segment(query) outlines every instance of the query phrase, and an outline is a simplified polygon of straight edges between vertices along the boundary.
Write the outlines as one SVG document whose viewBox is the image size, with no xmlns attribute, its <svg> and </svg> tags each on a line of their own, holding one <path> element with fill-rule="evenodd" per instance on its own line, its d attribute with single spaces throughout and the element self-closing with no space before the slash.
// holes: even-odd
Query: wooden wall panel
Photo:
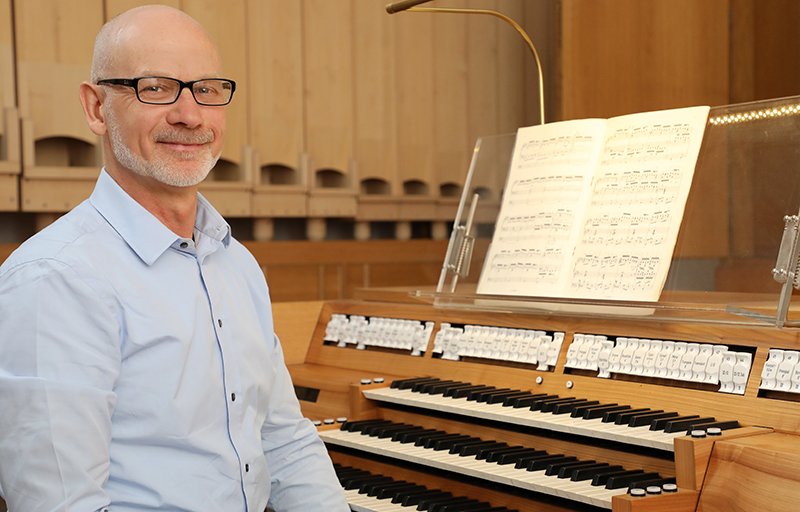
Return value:
<svg viewBox="0 0 800 512">
<path fill-rule="evenodd" d="M 560 119 L 599 117 L 605 118 L 628 113 L 701 104 L 725 105 L 729 97 L 729 2 L 725 0 L 654 0 L 647 2 L 632 0 L 563 0 L 562 5 L 561 103 Z"/>
<path fill-rule="evenodd" d="M 105 17 L 106 21 L 123 12 L 133 8 L 151 4 L 166 5 L 176 8 L 180 8 L 180 0 L 108 0 L 104 0 L 105 6 Z"/>
<path fill-rule="evenodd" d="M 181 8 L 204 26 L 219 49 L 222 62 L 221 75 L 236 81 L 241 87 L 248 83 L 247 54 L 247 31 L 236 27 L 244 27 L 248 18 L 244 0 L 227 0 L 223 3 L 213 0 L 181 0 Z M 217 166 L 210 176 L 211 180 L 250 182 L 249 170 L 243 167 L 242 151 L 249 139 L 247 131 L 247 117 L 249 108 L 246 91 L 240 90 L 234 93 L 233 101 L 227 107 L 226 131 L 221 159 L 237 165 L 227 170 L 225 166 Z"/>
<path fill-rule="evenodd" d="M 451 185 L 463 186 L 464 181 L 472 154 L 468 149 L 473 142 L 468 135 L 467 110 L 467 45 L 468 15 L 456 14 L 438 14 L 433 16 L 434 37 L 433 41 L 434 71 L 434 166 L 436 174 L 436 186 Z M 456 8 L 468 7 L 468 2 L 462 0 L 447 4 Z M 435 195 L 440 195 L 441 190 L 434 190 Z"/>
<path fill-rule="evenodd" d="M 372 179 L 380 180 L 388 185 L 386 193 L 397 194 L 399 189 L 396 171 L 396 154 L 393 135 L 395 90 L 394 85 L 393 35 L 394 19 L 386 14 L 383 6 L 371 0 L 353 0 L 353 58 L 354 80 L 353 84 L 355 125 L 354 152 L 359 182 Z"/>
<path fill-rule="evenodd" d="M 0 180 L 6 177 L 1 175 L 17 174 L 21 173 L 19 125 L 16 95 L 13 29 L 13 23 L 11 13 L 11 0 L 0 0 Z M 11 206 L 4 204 L 0 206 L 0 210 L 10 209 L 15 210 L 19 207 L 16 198 Z M 8 179 L 4 181 L 7 187 Z M 18 193 L 14 192 L 15 198 Z"/>
<path fill-rule="evenodd" d="M 249 105 L 249 129 L 250 139 L 255 151 L 258 171 L 255 184 L 271 184 L 267 168 L 261 176 L 261 168 L 277 165 L 293 170 L 291 177 L 286 176 L 286 184 L 299 184 L 299 156 L 304 151 L 303 132 L 303 118 L 302 2 L 279 0 L 248 0 L 247 7 L 248 66 L 249 80 L 244 91 Z"/>
<path fill-rule="evenodd" d="M 99 142 L 86 125 L 77 92 L 80 83 L 89 78 L 94 37 L 103 22 L 103 0 L 76 0 L 72 3 L 53 0 L 30 0 L 14 4 L 17 63 L 17 74 L 20 115 L 23 121 L 25 172 L 29 177 L 35 174 L 34 167 L 58 168 L 61 174 L 64 168 L 74 168 L 74 176 L 93 178 L 97 171 L 87 171 L 99 163 Z M 54 145 L 34 150 L 34 141 L 64 138 L 73 140 L 61 145 L 58 139 Z M 54 172 L 47 172 L 49 178 Z"/>
<path fill-rule="evenodd" d="M 352 40 L 353 18 L 351 1 L 305 0 L 303 4 L 303 27 L 306 133 L 307 148 L 311 159 L 311 166 L 314 171 L 326 169 L 338 171 L 348 177 L 353 148 L 353 79 Z"/>
<path fill-rule="evenodd" d="M 479 137 L 499 134 L 499 109 L 498 74 L 499 70 L 498 53 L 498 25 L 503 22 L 487 15 L 467 15 L 467 74 L 468 96 L 468 139 L 474 143 Z M 497 10 L 498 4 L 497 0 L 473 0 L 468 6 L 478 9 L 488 9 Z"/>
<path fill-rule="evenodd" d="M 433 184 L 436 180 L 433 166 L 434 118 L 433 88 L 434 84 L 433 33 L 433 14 L 405 12 L 392 16 L 395 31 L 396 87 L 397 94 L 395 104 L 397 125 L 396 130 L 398 157 L 397 162 L 398 174 L 404 186 L 404 192 L 431 196 Z M 425 187 L 407 189 L 408 185 L 417 181 Z"/>
</svg>

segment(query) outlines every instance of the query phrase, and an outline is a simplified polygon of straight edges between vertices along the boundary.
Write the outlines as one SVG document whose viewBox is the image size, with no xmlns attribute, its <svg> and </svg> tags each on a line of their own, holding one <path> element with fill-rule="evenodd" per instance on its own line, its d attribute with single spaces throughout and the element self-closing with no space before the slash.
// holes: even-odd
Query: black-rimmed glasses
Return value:
<svg viewBox="0 0 800 512">
<path fill-rule="evenodd" d="M 143 103 L 161 105 L 171 104 L 176 102 L 184 88 L 188 88 L 198 104 L 208 106 L 220 106 L 227 105 L 231 101 L 236 85 L 233 80 L 218 78 L 209 78 L 187 82 L 167 77 L 149 76 L 128 79 L 118 78 L 98 80 L 96 85 L 114 85 L 130 87 L 134 89 L 138 100 Z"/>
</svg>

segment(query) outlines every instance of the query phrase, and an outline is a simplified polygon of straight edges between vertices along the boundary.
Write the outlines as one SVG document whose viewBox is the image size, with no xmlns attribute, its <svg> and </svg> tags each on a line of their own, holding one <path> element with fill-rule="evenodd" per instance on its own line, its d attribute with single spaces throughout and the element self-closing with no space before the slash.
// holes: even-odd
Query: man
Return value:
<svg viewBox="0 0 800 512">
<path fill-rule="evenodd" d="M 349 511 L 324 448 L 310 422 L 302 418 L 274 331 L 267 286 L 253 257 L 231 236 L 229 226 L 196 190 L 220 155 L 225 123 L 225 106 L 232 98 L 236 83 L 219 77 L 218 53 L 199 23 L 176 9 L 149 5 L 129 11 L 108 22 L 98 34 L 93 58 L 92 81 L 81 85 L 80 97 L 90 129 L 102 138 L 107 163 L 90 198 L 21 246 L 0 268 L 0 487 L 12 512 L 65 511 L 132 511 L 262 512 L 268 504 L 275 511 Z"/>
</svg>

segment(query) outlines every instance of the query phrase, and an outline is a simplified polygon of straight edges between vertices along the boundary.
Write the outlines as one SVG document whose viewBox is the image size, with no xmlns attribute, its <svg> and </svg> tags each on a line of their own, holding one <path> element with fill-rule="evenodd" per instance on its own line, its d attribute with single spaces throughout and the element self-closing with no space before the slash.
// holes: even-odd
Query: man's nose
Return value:
<svg viewBox="0 0 800 512">
<path fill-rule="evenodd" d="M 182 124 L 190 128 L 194 128 L 198 126 L 202 123 L 201 106 L 195 100 L 191 90 L 184 88 L 180 93 L 176 102 L 172 104 L 167 116 L 167 122 L 171 124 Z"/>
</svg>

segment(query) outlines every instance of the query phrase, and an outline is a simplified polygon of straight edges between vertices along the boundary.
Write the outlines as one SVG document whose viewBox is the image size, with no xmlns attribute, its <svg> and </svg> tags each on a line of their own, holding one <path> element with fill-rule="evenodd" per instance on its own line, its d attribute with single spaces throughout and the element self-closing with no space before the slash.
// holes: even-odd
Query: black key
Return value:
<svg viewBox="0 0 800 512">
<path fill-rule="evenodd" d="M 602 418 L 607 413 L 612 413 L 619 412 L 630 409 L 630 406 L 624 405 L 608 405 L 604 406 L 599 406 L 595 408 L 590 408 L 584 412 L 583 419 L 591 419 Z"/>
<path fill-rule="evenodd" d="M 440 509 L 438 512 L 485 512 L 491 509 L 491 505 L 487 502 L 481 502 L 472 498 L 469 503 L 467 502 L 454 507 L 450 507 L 446 506 Z"/>
<path fill-rule="evenodd" d="M 475 385 L 462 388 L 457 388 L 449 391 L 445 393 L 445 396 L 450 396 L 453 398 L 464 398 L 468 396 L 471 392 L 493 388 L 492 386 L 480 385 Z"/>
<path fill-rule="evenodd" d="M 387 425 L 392 423 L 390 420 L 374 419 L 371 420 L 347 421 L 341 425 L 340 430 L 352 432 L 359 432 L 363 430 L 363 428 L 373 425 L 382 424 Z"/>
<path fill-rule="evenodd" d="M 528 396 L 523 396 L 519 398 L 514 399 L 510 399 L 509 403 L 504 402 L 503 406 L 509 406 L 515 408 L 529 408 L 535 401 L 546 397 L 553 398 L 557 398 L 557 395 L 550 395 L 542 393 L 534 394 L 533 393 Z"/>
<path fill-rule="evenodd" d="M 448 385 L 438 385 L 434 386 L 429 390 L 429 394 L 434 395 L 440 394 L 446 396 L 447 391 L 468 387 L 474 385 L 467 382 L 455 382 Z"/>
<path fill-rule="evenodd" d="M 623 467 L 618 465 L 613 466 L 606 464 L 603 466 L 592 467 L 586 468 L 582 468 L 573 473 L 571 480 L 576 481 L 582 481 L 594 479 L 594 476 L 603 472 L 620 471 L 624 469 Z"/>
<path fill-rule="evenodd" d="M 371 475 L 365 476 L 356 477 L 348 478 L 344 483 L 343 481 L 343 486 L 346 490 L 359 489 L 364 485 L 376 481 L 385 481 L 386 477 L 382 475 Z"/>
<path fill-rule="evenodd" d="M 537 451 L 542 453 L 537 453 L 528 455 L 521 458 L 515 463 L 515 469 L 527 469 L 535 460 L 552 456 L 545 451 Z"/>
<path fill-rule="evenodd" d="M 557 404 L 553 409 L 553 414 L 557 415 L 562 414 L 566 414 L 570 413 L 577 407 L 583 406 L 594 405 L 599 404 L 599 401 L 582 400 L 577 402 Z"/>
<path fill-rule="evenodd" d="M 451 384 L 455 381 L 451 380 L 444 380 L 438 379 L 435 381 L 427 382 L 423 382 L 415 384 L 411 389 L 412 392 L 423 393 L 423 394 L 427 393 L 432 386 L 445 385 Z"/>
<path fill-rule="evenodd" d="M 391 440 L 395 442 L 399 440 L 399 438 L 408 433 L 420 432 L 424 430 L 424 428 L 420 426 L 414 426 L 406 430 L 396 431 L 390 436 Z"/>
<path fill-rule="evenodd" d="M 638 427 L 652 424 L 656 420 L 679 417 L 677 412 L 661 412 L 645 413 L 646 414 L 637 415 L 631 418 L 628 423 L 628 426 L 633 427 Z"/>
<path fill-rule="evenodd" d="M 516 398 L 519 398 L 532 395 L 530 392 L 517 390 L 507 394 L 497 395 L 490 397 L 486 402 L 492 404 L 499 403 L 505 405 L 509 401 Z"/>
<path fill-rule="evenodd" d="M 415 378 L 403 379 L 395 380 L 391 383 L 390 388 L 399 389 L 409 389 L 415 384 L 419 382 L 426 381 L 433 381 L 439 379 L 432 377 L 413 377 Z"/>
<path fill-rule="evenodd" d="M 368 494 L 382 485 L 387 485 L 393 483 L 394 481 L 391 477 L 385 476 L 383 477 L 374 479 L 364 483 L 359 489 L 359 494 Z"/>
<path fill-rule="evenodd" d="M 602 404 L 597 401 L 593 401 L 589 403 L 577 406 L 570 411 L 570 416 L 576 418 L 583 418 L 587 411 L 587 410 L 599 408 L 604 407 L 616 406 L 618 404 Z"/>
<path fill-rule="evenodd" d="M 663 410 L 654 410 L 645 408 L 640 410 L 632 410 L 626 411 L 619 413 L 613 423 L 619 425 L 624 425 L 629 424 L 632 417 L 639 415 L 651 413 L 663 412 Z"/>
<path fill-rule="evenodd" d="M 558 478 L 562 479 L 569 478 L 571 481 L 574 474 L 581 469 L 596 468 L 602 467 L 606 467 L 609 465 L 602 463 L 598 463 L 594 461 L 583 461 L 582 463 L 573 465 L 569 465 L 561 467 L 558 472 Z"/>
<path fill-rule="evenodd" d="M 505 455 L 525 452 L 531 449 L 526 447 L 516 445 L 514 446 L 510 446 L 506 448 L 495 450 L 488 456 L 487 456 L 485 461 L 495 463 L 499 462 L 501 457 Z"/>
<path fill-rule="evenodd" d="M 436 438 L 445 437 L 455 435 L 451 432 L 446 432 L 443 430 L 437 430 L 437 431 L 427 435 L 423 436 L 419 436 L 415 442 L 414 440 L 414 446 L 425 446 L 429 439 Z"/>
<path fill-rule="evenodd" d="M 548 464 L 545 470 L 545 476 L 554 476 L 558 475 L 561 469 L 565 467 L 570 467 L 574 465 L 580 465 L 587 461 L 575 460 L 560 462 L 555 462 Z M 592 459 L 591 463 L 596 463 Z"/>
<path fill-rule="evenodd" d="M 477 439 L 467 435 L 454 434 L 452 437 L 437 438 L 432 440 L 430 444 L 426 443 L 425 448 L 431 448 L 435 451 L 449 450 L 455 442 L 464 441 L 470 439 Z"/>
<path fill-rule="evenodd" d="M 519 396 L 522 391 L 513 389 L 509 389 L 504 391 L 490 393 L 484 396 L 479 400 L 488 404 L 501 403 L 509 396 Z"/>
<path fill-rule="evenodd" d="M 400 481 L 393 485 L 388 485 L 377 491 L 377 493 L 373 496 L 379 499 L 391 499 L 401 493 L 411 491 L 417 489 L 424 489 L 424 487 L 412 482 Z"/>
<path fill-rule="evenodd" d="M 559 403 L 568 402 L 577 399 L 574 397 L 565 397 L 563 398 L 547 399 L 536 401 L 531 405 L 530 410 L 535 411 L 550 412 L 555 404 Z"/>
<path fill-rule="evenodd" d="M 414 426 L 412 425 L 401 423 L 394 423 L 387 425 L 378 425 L 367 427 L 362 431 L 362 435 L 366 435 L 372 437 L 390 437 L 392 432 L 408 430 Z M 389 435 L 382 436 L 385 432 L 389 432 Z"/>
<path fill-rule="evenodd" d="M 474 503 L 464 504 L 456 508 L 443 508 L 440 512 L 489 512 L 492 510 L 494 510 L 488 502 L 481 502 L 473 499 Z"/>
<path fill-rule="evenodd" d="M 423 436 L 432 434 L 436 432 L 443 432 L 433 429 L 422 429 L 422 430 L 410 432 L 398 432 L 392 437 L 392 441 L 398 442 L 404 444 L 415 442 L 418 438 Z"/>
<path fill-rule="evenodd" d="M 495 452 L 511 448 L 507 443 L 502 442 L 498 442 L 496 446 L 479 449 L 476 454 L 476 460 L 485 460 L 488 462 L 493 462 L 488 460 Z"/>
<path fill-rule="evenodd" d="M 417 495 L 421 495 L 437 491 L 435 490 L 431 490 L 419 485 L 420 489 L 414 489 L 403 492 L 398 494 L 392 498 L 391 502 L 396 504 L 400 504 L 404 500 L 409 499 L 413 496 Z"/>
<path fill-rule="evenodd" d="M 484 448 L 491 448 L 502 447 L 501 445 L 508 446 L 504 443 L 500 443 L 495 441 L 484 441 L 480 443 L 472 443 L 464 446 L 455 452 L 464 457 L 469 457 L 476 456 L 479 451 Z M 453 453 L 451 449 L 451 453 Z"/>
<path fill-rule="evenodd" d="M 677 418 L 669 422 L 665 427 L 665 433 L 671 433 L 686 430 L 690 430 L 694 428 L 693 425 L 715 421 L 715 417 L 705 417 L 701 418 L 696 416 L 695 417 Z"/>
<path fill-rule="evenodd" d="M 718 428 L 721 430 L 725 430 L 737 428 L 741 428 L 739 422 L 735 420 L 729 420 L 725 421 L 716 421 L 708 423 L 703 423 L 694 425 L 693 428 L 699 429 Z"/>
<path fill-rule="evenodd" d="M 470 392 L 467 396 L 467 401 L 476 401 L 485 393 L 497 390 L 501 390 L 495 386 L 486 386 L 482 389 L 477 389 Z"/>
<path fill-rule="evenodd" d="M 652 421 L 649 429 L 653 431 L 665 430 L 666 424 L 679 416 L 677 413 L 675 415 L 662 418 L 656 419 Z"/>
<path fill-rule="evenodd" d="M 462 449 L 466 446 L 479 443 L 483 443 L 486 442 L 479 438 L 471 438 L 466 440 L 455 442 L 448 452 L 448 453 L 453 454 L 459 454 Z"/>
<path fill-rule="evenodd" d="M 431 490 L 431 491 L 420 493 L 410 495 L 405 497 L 401 502 L 401 506 L 412 506 L 421 504 L 424 500 L 433 499 L 444 496 L 452 497 L 451 493 L 439 490 Z"/>
<path fill-rule="evenodd" d="M 641 473 L 626 475 L 618 475 L 610 476 L 606 485 L 606 489 L 616 489 L 628 487 L 633 483 L 659 478 L 661 478 L 659 474 L 654 472 L 646 473 L 642 470 L 635 470 Z"/>
<path fill-rule="evenodd" d="M 629 470 L 621 469 L 617 469 L 613 468 L 609 468 L 606 470 L 600 470 L 592 479 L 591 486 L 605 486 L 608 480 L 612 475 L 616 475 L 625 473 Z"/>
<path fill-rule="evenodd" d="M 451 502 L 451 500 L 459 500 L 464 498 L 457 497 L 452 495 L 450 496 L 444 496 L 436 498 L 427 498 L 423 500 L 417 505 L 417 509 L 422 511 L 427 510 L 431 510 L 431 506 L 442 503 Z"/>
<path fill-rule="evenodd" d="M 508 388 L 501 388 L 489 392 L 483 393 L 478 396 L 477 401 L 483 403 L 487 403 L 490 398 L 498 396 L 505 396 L 519 391 Z"/>
<path fill-rule="evenodd" d="M 618 416 L 623 413 L 636 411 L 637 412 L 645 412 L 651 410 L 646 408 L 632 409 L 628 407 L 622 410 L 616 411 L 609 411 L 603 414 L 602 421 L 604 423 L 615 423 Z"/>
<path fill-rule="evenodd" d="M 577 461 L 576 457 L 560 454 L 556 455 L 548 456 L 537 459 L 531 460 L 528 464 L 526 468 L 529 471 L 535 471 L 546 470 L 550 464 L 563 463 Z"/>
<path fill-rule="evenodd" d="M 536 450 L 532 448 L 527 448 L 519 452 L 512 452 L 501 454 L 497 461 L 497 464 L 502 465 L 516 464 L 521 460 L 527 457 L 545 456 L 547 452 L 543 450 Z"/>
<path fill-rule="evenodd" d="M 451 511 L 456 509 L 453 507 L 457 507 L 468 504 L 473 501 L 472 499 L 467 497 L 461 496 L 457 496 L 450 499 L 444 500 L 437 502 L 431 504 L 428 508 L 429 512 L 441 512 L 447 508 Z M 421 510 L 419 506 L 417 510 Z"/>
</svg>

